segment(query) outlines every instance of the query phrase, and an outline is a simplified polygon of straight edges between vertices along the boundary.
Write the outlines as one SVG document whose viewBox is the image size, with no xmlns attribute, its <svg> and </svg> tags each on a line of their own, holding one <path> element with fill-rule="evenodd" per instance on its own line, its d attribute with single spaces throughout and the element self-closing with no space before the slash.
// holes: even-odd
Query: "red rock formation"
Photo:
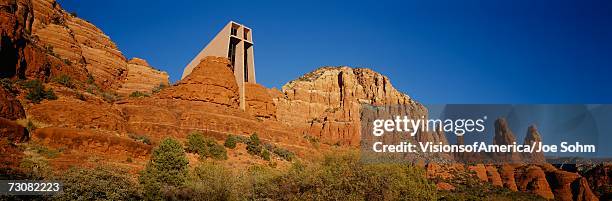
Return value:
<svg viewBox="0 0 612 201">
<path fill-rule="evenodd" d="M 5 140 L 7 140 L 7 142 L 15 143 L 19 143 L 27 141 L 29 139 L 29 135 L 27 129 L 22 126 L 15 123 L 14 122 L 7 119 L 3 118 L 0 117 L 0 139 Z"/>
<path fill-rule="evenodd" d="M 60 97 L 60 99 L 51 101 L 44 101 L 39 104 L 36 104 L 30 107 L 27 111 L 29 117 L 40 122 L 57 127 L 87 129 L 100 129 L 112 132 L 120 133 L 126 130 L 125 124 L 125 120 L 120 111 L 116 109 L 110 104 L 102 102 L 100 103 L 86 102 L 73 99 Z"/>
<path fill-rule="evenodd" d="M 304 129 L 304 134 L 319 138 L 323 143 L 332 144 L 341 144 L 355 146 L 359 145 L 360 135 L 360 104 L 389 105 L 403 104 L 404 113 L 408 113 L 414 117 L 427 116 L 426 109 L 406 95 L 394 89 L 388 78 L 369 69 L 355 69 L 348 67 L 323 67 L 305 75 L 298 79 L 290 82 L 283 86 L 282 90 L 285 96 L 276 96 L 275 100 L 278 110 L 277 115 L 279 120 L 298 128 Z"/>
<path fill-rule="evenodd" d="M 486 167 L 486 171 L 488 179 L 488 180 L 492 185 L 497 186 L 503 186 L 502 180 L 500 175 L 495 166 L 491 165 L 487 165 Z"/>
<path fill-rule="evenodd" d="M 151 150 L 152 146 L 131 139 L 93 130 L 87 130 L 64 128 L 49 127 L 37 129 L 33 132 L 32 137 L 33 140 L 43 145 L 55 148 L 62 148 L 81 151 L 82 152 L 88 152 L 94 155 L 103 154 L 105 157 L 122 156 L 128 155 L 135 158 L 146 158 Z"/>
<path fill-rule="evenodd" d="M 180 81 L 175 85 L 159 93 L 158 97 L 164 99 L 176 99 L 192 101 L 198 101 L 211 103 L 231 108 L 239 108 L 239 99 L 238 86 L 235 80 L 234 74 L 231 70 L 229 61 L 225 58 L 217 57 L 206 57 L 192 72 L 192 73 Z"/>
<path fill-rule="evenodd" d="M 503 186 L 513 191 L 518 191 L 518 189 L 515 180 L 515 175 L 514 170 L 515 168 L 511 165 L 507 164 L 503 164 L 505 165 L 502 165 L 500 169 L 499 168 L 501 178 L 502 180 Z"/>
<path fill-rule="evenodd" d="M 488 181 L 488 178 L 487 171 L 484 165 L 482 164 L 478 164 L 473 166 L 468 166 L 468 170 L 473 171 L 477 177 L 478 178 L 483 181 Z"/>
<path fill-rule="evenodd" d="M 516 176 L 517 180 L 517 186 L 520 191 L 526 192 L 530 192 L 541 196 L 547 199 L 551 199 L 555 198 L 548 183 L 546 179 L 546 175 L 543 170 L 539 167 L 534 165 L 528 165 L 530 166 L 521 167 Z"/>
<path fill-rule="evenodd" d="M 269 92 L 266 88 L 261 85 L 253 83 L 245 83 L 245 91 L 246 107 L 246 111 L 256 117 L 275 120 L 276 118 L 276 106 Z"/>
<path fill-rule="evenodd" d="M 25 112 L 21 104 L 12 94 L 8 92 L 1 86 L 0 87 L 0 118 L 5 118 L 11 120 L 15 120 L 23 118 L 25 118 Z"/>
<path fill-rule="evenodd" d="M 444 182 L 438 182 L 436 185 L 437 189 L 440 190 L 451 191 L 455 189 L 456 188 L 452 185 L 448 183 Z"/>
<path fill-rule="evenodd" d="M 127 62 L 125 58 L 112 41 L 99 29 L 90 23 L 77 17 L 75 17 L 63 10 L 55 0 L 38 0 L 32 2 L 34 12 L 34 20 L 32 24 L 32 37 L 35 43 L 46 51 L 50 55 L 57 58 L 62 61 L 71 68 L 85 69 L 94 79 L 97 84 L 105 90 L 112 89 L 114 90 L 119 88 L 125 78 L 127 70 Z M 72 75 L 76 80 L 85 80 L 87 77 L 74 77 L 77 75 Z"/>
<path fill-rule="evenodd" d="M 126 79 L 121 87 L 118 91 L 118 93 L 126 96 L 130 94 L 135 91 L 139 91 L 147 93 L 151 93 L 153 89 L 162 85 L 169 86 L 169 77 L 167 73 L 163 71 L 160 71 L 150 66 L 145 60 L 138 58 L 132 58 L 127 65 L 127 75 Z"/>
<path fill-rule="evenodd" d="M 583 177 L 582 177 L 572 182 L 571 186 L 572 190 L 572 199 L 576 201 L 588 201 L 599 200 L 591 190 L 588 183 L 587 179 Z"/>
<path fill-rule="evenodd" d="M 495 121 L 495 135 L 493 140 L 493 144 L 498 145 L 509 145 L 515 143 L 516 139 L 513 133 L 510 129 L 505 119 L 501 118 Z M 498 153 L 493 156 L 495 158 L 494 160 L 506 163 L 516 163 L 521 162 L 521 158 L 520 154 L 515 152 L 509 153 Z"/>
<path fill-rule="evenodd" d="M 533 145 L 535 142 L 537 147 L 537 143 L 542 142 L 541 136 L 540 135 L 535 126 L 536 125 L 530 125 L 528 129 L 524 142 L 525 145 Z M 543 153 L 541 152 L 537 152 L 533 153 L 523 153 L 522 157 L 525 162 L 535 164 L 541 164 L 546 163 L 546 160 Z"/>
<path fill-rule="evenodd" d="M 590 168 L 585 172 L 582 176 L 586 178 L 588 182 L 590 187 L 596 191 L 603 200 L 608 199 L 612 199 L 612 177 L 609 176 L 612 175 L 612 164 L 608 163 L 603 163 L 605 164 L 600 164 Z"/>
<path fill-rule="evenodd" d="M 548 181 L 557 200 L 598 200 L 589 187 L 587 182 L 578 174 L 557 169 L 551 165 L 542 165 L 543 169 L 545 169 Z"/>
</svg>

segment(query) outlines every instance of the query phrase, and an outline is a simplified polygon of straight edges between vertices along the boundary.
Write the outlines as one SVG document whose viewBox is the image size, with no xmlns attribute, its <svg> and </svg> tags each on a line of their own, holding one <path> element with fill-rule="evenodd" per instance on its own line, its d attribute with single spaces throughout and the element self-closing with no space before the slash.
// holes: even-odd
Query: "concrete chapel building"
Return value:
<svg viewBox="0 0 612 201">
<path fill-rule="evenodd" d="M 246 106 L 245 101 L 245 82 L 256 83 L 255 76 L 255 69 L 253 55 L 253 47 L 252 30 L 245 26 L 232 21 L 230 21 L 197 55 L 185 68 L 181 79 L 186 78 L 205 56 L 215 56 L 228 58 L 233 68 L 234 75 L 239 88 L 240 102 L 240 107 L 244 110 Z"/>
</svg>

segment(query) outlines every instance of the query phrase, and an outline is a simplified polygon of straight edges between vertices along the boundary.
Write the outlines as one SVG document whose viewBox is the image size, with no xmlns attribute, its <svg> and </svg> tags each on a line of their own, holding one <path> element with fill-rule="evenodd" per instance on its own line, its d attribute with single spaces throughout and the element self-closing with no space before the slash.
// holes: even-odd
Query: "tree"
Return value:
<svg viewBox="0 0 612 201">
<path fill-rule="evenodd" d="M 154 150 L 150 160 L 147 164 L 143 172 L 141 172 L 140 181 L 144 188 L 145 194 L 145 198 L 149 200 L 156 200 L 161 198 L 161 190 L 167 188 L 180 188 L 185 182 L 188 171 L 187 167 L 188 163 L 188 159 L 187 159 L 181 143 L 176 140 L 171 138 L 167 138 L 161 142 L 159 146 Z"/>
</svg>

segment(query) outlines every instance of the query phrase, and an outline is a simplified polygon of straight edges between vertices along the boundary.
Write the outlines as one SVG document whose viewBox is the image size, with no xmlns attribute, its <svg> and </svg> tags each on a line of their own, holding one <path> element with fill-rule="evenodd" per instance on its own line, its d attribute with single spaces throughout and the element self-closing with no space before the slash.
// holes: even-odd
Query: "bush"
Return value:
<svg viewBox="0 0 612 201">
<path fill-rule="evenodd" d="M 203 159 L 209 157 L 220 160 L 224 160 L 227 159 L 227 153 L 224 147 L 220 145 L 213 139 L 208 137 L 204 137 L 201 133 L 197 132 L 193 132 L 187 136 L 187 152 L 193 153 L 197 153 Z"/>
<path fill-rule="evenodd" d="M 238 136 L 232 135 L 230 133 L 224 143 L 224 145 L 225 147 L 233 149 L 236 148 L 237 143 L 241 140 L 237 137 Z"/>
<path fill-rule="evenodd" d="M 193 180 L 186 185 L 193 190 L 195 195 L 200 198 L 205 198 L 209 200 L 240 200 L 236 197 L 241 192 L 234 192 L 237 181 L 230 171 L 226 169 L 222 166 L 211 162 L 203 162 L 193 170 L 192 174 Z"/>
<path fill-rule="evenodd" d="M 115 168 L 105 168 L 99 167 L 95 169 L 75 169 L 73 168 L 60 175 L 57 179 L 63 181 L 63 190 L 61 193 L 54 195 L 53 199 L 62 200 L 138 200 L 142 199 L 142 194 L 135 181 L 129 177 L 129 173 L 123 171 L 119 171 Z"/>
<path fill-rule="evenodd" d="M 112 93 L 105 92 L 101 94 L 103 98 L 106 102 L 112 103 L 120 99 L 118 97 L 117 95 Z"/>
<path fill-rule="evenodd" d="M 251 135 L 248 142 L 247 143 L 247 152 L 252 155 L 260 155 L 263 149 L 259 138 L 256 133 L 255 133 Z"/>
<path fill-rule="evenodd" d="M 153 153 L 150 160 L 145 167 L 145 168 L 141 173 L 139 180 L 145 192 L 145 198 L 150 200 L 154 199 L 156 200 L 162 197 L 161 189 L 172 188 L 177 188 L 184 185 L 188 171 L 187 167 L 188 163 L 188 159 L 187 159 L 181 143 L 174 139 L 168 138 L 161 142 L 159 146 L 153 150 Z"/>
<path fill-rule="evenodd" d="M 138 91 L 136 91 L 132 92 L 129 96 L 130 97 L 138 98 L 143 97 L 149 97 L 150 95 L 146 93 Z"/>
<path fill-rule="evenodd" d="M 77 87 L 76 86 L 73 82 L 72 78 L 69 76 L 65 74 L 63 74 L 59 76 L 54 78 L 53 80 L 57 83 L 69 88 L 73 89 Z"/>
<path fill-rule="evenodd" d="M 141 142 L 145 144 L 150 145 L 152 144 L 150 139 L 148 139 L 150 138 L 144 135 L 138 135 L 133 133 L 129 133 L 128 135 L 130 138 L 135 140 L 136 141 Z"/>
<path fill-rule="evenodd" d="M 24 83 L 23 82 L 23 87 L 29 90 L 28 95 L 27 93 L 26 98 L 34 103 L 38 103 L 43 100 L 46 99 L 53 100 L 57 99 L 57 97 L 54 93 L 52 89 L 46 90 L 45 89 L 41 81 L 36 79 L 37 80 L 31 80 Z"/>
<path fill-rule="evenodd" d="M 270 159 L 270 153 L 267 149 L 263 149 L 260 155 L 264 160 L 270 161 L 271 157 Z"/>
<path fill-rule="evenodd" d="M 287 161 L 291 161 L 295 158 L 295 154 L 292 152 L 288 150 L 282 148 L 276 147 L 272 149 L 272 151 L 274 154 Z"/>
<path fill-rule="evenodd" d="M 360 163 L 356 154 L 347 154 L 345 155 L 328 155 L 321 164 L 308 167 L 295 163 L 287 172 L 277 175 L 269 171 L 260 171 L 252 172 L 251 182 L 252 188 L 248 199 L 259 200 L 269 199 L 274 200 L 437 200 L 437 192 L 434 183 L 425 178 L 424 169 L 406 164 L 378 164 L 372 165 Z"/>
<path fill-rule="evenodd" d="M 162 83 L 161 83 L 151 91 L 153 92 L 151 93 L 158 93 L 162 90 L 168 87 L 166 84 Z"/>
</svg>

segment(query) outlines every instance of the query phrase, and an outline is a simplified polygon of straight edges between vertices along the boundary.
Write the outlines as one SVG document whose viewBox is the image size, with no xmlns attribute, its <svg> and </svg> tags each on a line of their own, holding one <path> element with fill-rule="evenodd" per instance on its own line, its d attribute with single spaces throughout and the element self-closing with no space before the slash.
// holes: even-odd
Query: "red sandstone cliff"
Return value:
<svg viewBox="0 0 612 201">
<path fill-rule="evenodd" d="M 133 92 L 138 91 L 146 93 L 151 93 L 153 90 L 162 88 L 160 86 L 169 86 L 169 76 L 166 72 L 158 70 L 150 66 L 146 60 L 138 58 L 133 58 L 128 61 L 127 68 L 127 75 L 121 86 L 117 92 L 122 95 L 127 96 Z"/>
<path fill-rule="evenodd" d="M 191 131 L 201 131 L 209 135 L 222 139 L 228 134 L 246 135 L 257 132 L 264 140 L 282 144 L 303 158 L 315 150 L 303 136 L 313 136 L 328 144 L 356 146 L 359 142 L 360 130 L 360 107 L 363 103 L 376 105 L 397 104 L 406 105 L 402 110 L 414 116 L 427 116 L 426 108 L 394 88 L 387 77 L 368 69 L 354 69 L 347 67 L 321 68 L 285 85 L 282 90 L 269 90 L 260 85 L 246 84 L 246 111 L 240 111 L 238 104 L 238 88 L 226 59 L 210 57 L 203 60 L 189 77 L 151 97 L 131 98 L 113 103 L 104 100 L 94 94 L 85 94 L 84 100 L 76 99 L 78 91 L 54 84 L 46 84 L 57 91 L 59 99 L 35 104 L 25 104 L 25 109 L 15 97 L 0 89 L 0 113 L 0 138 L 22 143 L 29 136 L 25 128 L 17 124 L 12 120 L 26 118 L 41 122 L 41 127 L 32 132 L 32 138 L 39 143 L 52 147 L 68 149 L 64 157 L 57 160 L 67 164 L 78 162 L 89 156 L 98 156 L 120 164 L 130 157 L 145 159 L 151 147 L 128 138 L 130 134 L 145 135 L 155 142 L 170 136 L 182 139 Z M 123 90 L 127 93 L 133 90 L 145 90 L 167 79 L 167 75 L 150 69 L 145 62 L 138 60 L 127 61 L 110 38 L 93 25 L 64 11 L 54 1 L 46 0 L 29 1 L 25 0 L 12 1 L 1 0 L 0 23 L 2 40 L 1 59 L 2 76 L 17 79 L 36 78 L 46 80 L 63 74 L 71 76 L 76 81 L 84 83 L 91 77 L 103 90 Z M 453 165 L 431 166 L 427 170 L 452 169 L 454 173 L 472 170 L 475 176 L 496 185 L 562 200 L 596 200 L 585 177 L 544 165 L 479 165 L 467 168 Z M 506 143 L 515 138 L 505 124 L 500 122 L 495 143 Z M 446 142 L 443 134 L 433 133 L 419 136 L 419 141 L 432 140 Z M 18 158 L 19 152 L 1 145 L 2 158 Z M 535 129 L 530 129 L 526 143 L 541 140 Z M 436 172 L 431 174 L 450 178 L 454 175 L 446 172 Z M 599 180 L 593 185 L 600 185 L 602 177 L 588 176 Z M 447 185 L 440 185 L 447 189 L 452 189 Z M 153 76 L 145 78 L 139 75 Z"/>
<path fill-rule="evenodd" d="M 325 143 L 358 146 L 360 138 L 360 110 L 361 104 L 385 105 L 404 105 L 404 110 L 414 117 L 427 116 L 427 111 L 422 105 L 394 88 L 388 78 L 369 69 L 342 67 L 324 67 L 316 70 L 288 83 L 282 87 L 282 94 L 274 97 L 277 107 L 277 118 L 281 121 L 304 130 L 304 134 L 318 138 Z"/>
</svg>

